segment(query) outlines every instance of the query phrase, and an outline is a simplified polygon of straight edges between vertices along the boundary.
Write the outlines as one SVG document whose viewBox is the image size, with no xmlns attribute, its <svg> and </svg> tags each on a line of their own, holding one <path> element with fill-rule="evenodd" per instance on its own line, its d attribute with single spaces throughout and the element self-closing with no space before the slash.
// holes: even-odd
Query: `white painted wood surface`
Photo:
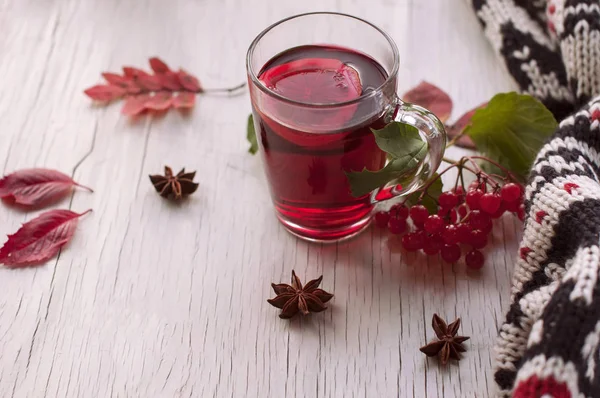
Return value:
<svg viewBox="0 0 600 398">
<path fill-rule="evenodd" d="M 174 112 L 158 118 L 143 117 L 135 123 L 119 115 L 119 106 L 93 107 L 81 91 L 99 80 L 101 70 L 118 70 L 121 65 L 145 66 L 148 56 L 158 55 L 197 74 L 208 87 L 234 85 L 245 79 L 244 58 L 249 41 L 262 29 L 280 18 L 310 10 L 336 10 L 361 16 L 383 27 L 397 42 L 401 52 L 400 92 L 425 79 L 445 88 L 456 102 L 454 116 L 513 86 L 482 35 L 478 23 L 464 0 L 251 0 L 101 0 L 0 0 L 0 166 L 4 173 L 36 165 L 70 172 L 77 180 L 96 189 L 94 194 L 79 192 L 56 207 L 82 211 L 93 207 L 94 213 L 82 219 L 75 238 L 58 258 L 39 268 L 0 271 L 0 397 L 487 397 L 494 392 L 491 370 L 496 331 L 507 305 L 510 277 L 520 225 L 511 218 L 495 229 L 493 248 L 486 252 L 490 260 L 480 273 L 468 273 L 462 264 L 453 268 L 418 255 L 405 255 L 388 235 L 374 228 L 350 243 L 325 246 L 304 243 L 287 234 L 274 218 L 259 159 L 246 154 L 245 125 L 250 106 L 247 94 L 235 98 L 202 97 L 188 118 Z M 267 304 L 271 281 L 287 281 L 293 268 L 305 279 L 324 274 L 324 288 L 336 294 L 326 313 L 289 322 L 278 319 L 277 310 Z M 463 317 L 462 334 L 472 336 L 464 360 L 444 369 L 418 352 L 418 347 L 434 336 L 429 323 L 434 311 L 448 318 Z M 182 205 L 171 205 L 156 195 L 146 175 L 160 172 L 164 164 L 198 170 L 201 189 Z M 0 207 L 0 234 L 10 233 L 36 215 Z"/>
</svg>

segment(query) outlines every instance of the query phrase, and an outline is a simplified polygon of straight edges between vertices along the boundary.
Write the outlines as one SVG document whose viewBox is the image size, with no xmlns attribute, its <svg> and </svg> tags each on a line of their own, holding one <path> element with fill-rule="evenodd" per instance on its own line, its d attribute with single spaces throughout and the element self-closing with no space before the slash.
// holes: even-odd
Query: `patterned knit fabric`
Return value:
<svg viewBox="0 0 600 398">
<path fill-rule="evenodd" d="M 539 98 L 561 121 L 559 129 L 539 153 L 532 169 L 526 192 L 527 217 L 513 278 L 510 307 L 500 331 L 497 346 L 497 365 L 494 376 L 502 397 L 600 397 L 600 154 L 600 97 L 592 99 L 600 94 L 600 0 L 469 0 L 490 41 L 522 91 Z"/>
</svg>

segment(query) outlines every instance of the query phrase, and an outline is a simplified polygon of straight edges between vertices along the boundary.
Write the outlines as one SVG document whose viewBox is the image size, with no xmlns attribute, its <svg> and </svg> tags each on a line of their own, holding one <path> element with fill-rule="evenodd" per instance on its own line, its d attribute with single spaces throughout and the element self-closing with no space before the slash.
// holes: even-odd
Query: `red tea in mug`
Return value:
<svg viewBox="0 0 600 398">
<path fill-rule="evenodd" d="M 302 236 L 318 240 L 331 240 L 360 230 L 368 220 L 373 206 L 368 195 L 356 198 L 351 195 L 345 171 L 380 170 L 385 165 L 385 154 L 377 147 L 371 129 L 381 129 L 385 124 L 383 110 L 375 113 L 370 109 L 360 109 L 372 105 L 359 101 L 324 112 L 310 109 L 310 103 L 319 107 L 347 103 L 381 86 L 387 80 L 387 73 L 381 65 L 367 55 L 343 47 L 308 45 L 289 49 L 275 56 L 265 64 L 258 75 L 261 82 L 271 91 L 286 99 L 308 105 L 307 109 L 281 106 L 275 101 L 263 104 L 261 109 L 254 109 L 255 123 L 273 199 L 280 218 L 288 225 L 302 226 Z M 367 120 L 361 115 L 371 115 Z"/>
</svg>

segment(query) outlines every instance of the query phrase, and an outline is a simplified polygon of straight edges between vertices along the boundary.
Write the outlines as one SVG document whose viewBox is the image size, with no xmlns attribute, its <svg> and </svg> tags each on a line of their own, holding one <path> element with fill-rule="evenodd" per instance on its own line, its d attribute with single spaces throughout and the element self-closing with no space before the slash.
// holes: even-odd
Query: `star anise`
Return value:
<svg viewBox="0 0 600 398">
<path fill-rule="evenodd" d="M 449 325 L 436 314 L 433 314 L 432 326 L 439 340 L 431 342 L 428 344 L 420 348 L 420 351 L 430 357 L 439 355 L 442 365 L 447 365 L 449 358 L 460 360 L 460 353 L 467 351 L 462 345 L 463 342 L 469 339 L 469 337 L 456 335 L 461 323 L 460 317 Z"/>
<path fill-rule="evenodd" d="M 303 287 L 301 281 L 296 275 L 294 271 L 292 271 L 291 285 L 285 284 L 272 284 L 272 287 L 277 296 L 275 298 L 266 300 L 272 305 L 283 310 L 279 316 L 282 320 L 291 318 L 300 312 L 304 315 L 314 312 L 319 312 L 324 311 L 327 307 L 323 304 L 332 299 L 333 295 L 323 290 L 318 288 L 324 276 L 310 281 Z"/>
<path fill-rule="evenodd" d="M 156 190 L 163 197 L 178 200 L 187 195 L 194 193 L 200 184 L 193 182 L 196 171 L 192 172 L 186 173 L 184 167 L 177 175 L 173 175 L 172 169 L 168 166 L 165 166 L 165 175 L 149 175 L 150 179 Z"/>
</svg>

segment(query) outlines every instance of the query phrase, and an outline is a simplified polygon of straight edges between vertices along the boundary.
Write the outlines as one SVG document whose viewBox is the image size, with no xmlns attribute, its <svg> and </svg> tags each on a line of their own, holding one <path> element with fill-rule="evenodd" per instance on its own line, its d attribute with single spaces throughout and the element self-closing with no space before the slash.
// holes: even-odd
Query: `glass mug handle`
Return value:
<svg viewBox="0 0 600 398">
<path fill-rule="evenodd" d="M 442 160 L 445 149 L 447 136 L 444 125 L 433 113 L 422 107 L 412 104 L 404 102 L 397 97 L 391 120 L 415 127 L 421 134 L 428 146 L 428 153 L 415 175 L 409 177 L 409 181 L 406 184 L 402 183 L 400 189 L 396 183 L 392 188 L 381 187 L 372 192 L 371 197 L 371 203 L 379 203 L 394 198 L 400 197 L 409 194 L 417 189 L 430 179 L 437 170 Z"/>
</svg>

